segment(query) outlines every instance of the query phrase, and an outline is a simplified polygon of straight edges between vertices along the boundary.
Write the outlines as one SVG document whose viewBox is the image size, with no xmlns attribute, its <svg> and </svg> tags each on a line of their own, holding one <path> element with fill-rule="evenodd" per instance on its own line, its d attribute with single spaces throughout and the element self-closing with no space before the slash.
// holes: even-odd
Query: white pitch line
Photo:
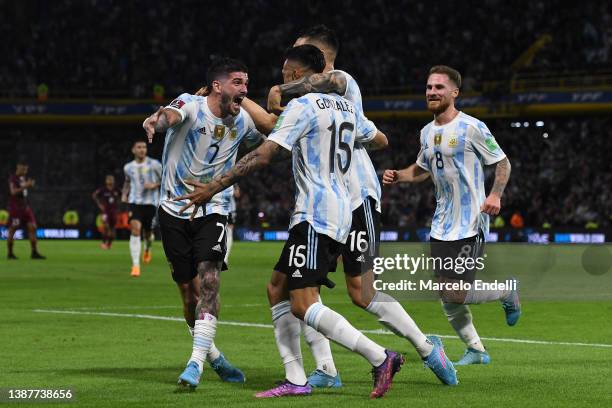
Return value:
<svg viewBox="0 0 612 408">
<path fill-rule="evenodd" d="M 141 314 L 131 314 L 107 312 L 95 312 L 89 311 L 67 310 L 35 309 L 32 312 L 43 313 L 65 314 L 76 315 L 88 315 L 114 317 L 137 318 L 154 320 L 175 321 L 184 322 L 184 318 L 176 317 Z M 604 348 L 612 348 L 612 344 L 592 343 L 566 342 L 535 340 L 488 337 L 481 337 L 482 340 L 503 342 L 525 344 L 552 345 Z M 229 321 L 218 321 L 218 324 L 232 326 L 265 328 L 272 329 L 273 325 L 269 324 Z M 390 335 L 394 333 L 381 329 L 373 330 L 359 330 L 363 333 L 369 334 Z M 457 336 L 447 335 L 436 335 L 442 338 L 457 339 Z"/>
</svg>

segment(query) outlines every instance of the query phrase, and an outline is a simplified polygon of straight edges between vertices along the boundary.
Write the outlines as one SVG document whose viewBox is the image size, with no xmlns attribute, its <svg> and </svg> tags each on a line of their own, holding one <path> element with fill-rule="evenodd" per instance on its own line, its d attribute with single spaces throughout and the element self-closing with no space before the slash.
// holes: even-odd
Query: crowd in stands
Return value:
<svg viewBox="0 0 612 408">
<path fill-rule="evenodd" d="M 612 225 L 612 161 L 608 146 L 611 138 L 612 119 L 604 117 L 586 117 L 570 119 L 544 119 L 542 127 L 536 127 L 532 120 L 527 128 L 522 120 L 520 128 L 512 126 L 510 120 L 493 120 L 486 122 L 512 163 L 512 174 L 503 199 L 501 217 L 507 227 L 512 226 L 512 219 L 529 227 L 584 227 L 588 224 L 608 228 Z M 30 164 L 30 176 L 36 180 L 36 188 L 30 193 L 30 200 L 41 225 L 61 225 L 62 216 L 66 210 L 78 210 L 83 226 L 93 225 L 97 210 L 90 197 L 92 192 L 101 185 L 106 174 L 114 174 L 120 187 L 123 181 L 122 166 L 133 158 L 130 151 L 133 139 L 141 135 L 137 127 L 63 127 L 6 128 L 0 142 L 0 170 L 6 179 L 14 169 L 14 158 L 26 156 Z M 241 181 L 241 196 L 238 202 L 238 225 L 250 227 L 272 226 L 286 229 L 293 204 L 293 186 L 290 162 L 286 160 Z M 383 189 L 382 204 L 383 224 L 390 227 L 423 227 L 429 225 L 435 208 L 435 195 L 431 180 L 415 185 L 395 185 Z M 379 175 L 387 168 L 403 168 L 414 162 L 419 149 L 418 132 L 425 123 L 400 120 L 383 120 L 376 123 L 389 136 L 390 148 L 384 151 L 373 152 L 371 156 Z M 163 145 L 162 137 L 157 137 L 149 149 L 151 157 L 160 158 Z M 6 208 L 8 189 L 3 187 L 0 191 L 0 208 Z M 485 184 L 488 190 L 492 184 L 492 168 Z"/>
<path fill-rule="evenodd" d="M 559 72 L 610 67 L 612 40 L 612 3 L 599 1 L 574 3 L 539 0 L 524 2 L 521 6 L 502 0 L 467 0 L 460 3 L 401 0 L 393 1 L 325 0 L 290 2 L 277 0 L 219 1 L 184 0 L 156 6 L 144 0 L 64 0 L 40 1 L 0 2 L 0 32 L 5 39 L 0 45 L 3 62 L 0 66 L 0 95 L 6 97 L 35 96 L 39 85 L 47 84 L 50 97 L 107 96 L 150 98 L 155 84 L 164 86 L 166 96 L 171 97 L 190 88 L 197 89 L 204 81 L 204 74 L 210 59 L 220 54 L 242 58 L 250 68 L 251 89 L 256 94 L 281 80 L 280 69 L 284 49 L 292 44 L 297 34 L 308 26 L 323 23 L 337 31 L 341 44 L 337 65 L 354 75 L 366 93 L 420 92 L 428 67 L 442 62 L 455 67 L 465 74 L 465 90 L 480 89 L 484 80 L 510 80 L 512 63 L 538 39 L 548 33 L 552 40 L 521 70 Z"/>
</svg>

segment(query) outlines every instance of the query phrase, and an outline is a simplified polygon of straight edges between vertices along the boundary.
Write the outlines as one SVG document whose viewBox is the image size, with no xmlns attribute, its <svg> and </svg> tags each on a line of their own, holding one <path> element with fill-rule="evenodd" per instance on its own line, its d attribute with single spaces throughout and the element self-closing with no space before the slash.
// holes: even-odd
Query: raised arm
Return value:
<svg viewBox="0 0 612 408">
<path fill-rule="evenodd" d="M 263 168 L 276 161 L 291 157 L 291 152 L 273 141 L 267 140 L 258 148 L 247 154 L 233 167 L 225 173 L 214 178 L 208 183 L 203 183 L 196 181 L 186 181 L 186 183 L 195 187 L 194 192 L 174 199 L 176 201 L 189 200 L 191 201 L 180 210 L 181 215 L 190 207 L 195 206 L 191 216 L 192 220 L 197 212 L 198 207 L 210 201 L 214 195 L 234 184 L 244 177 L 259 169 Z"/>
<path fill-rule="evenodd" d="M 481 211 L 491 215 L 495 215 L 499 214 L 501 207 L 501 196 L 502 196 L 509 179 L 511 171 L 511 165 L 507 157 L 506 157 L 496 163 L 495 178 L 493 186 L 487 198 L 481 207 Z"/>
<path fill-rule="evenodd" d="M 341 72 L 328 72 L 326 73 L 318 73 L 303 77 L 297 80 L 285 84 L 277 85 L 271 88 L 268 97 L 268 111 L 280 115 L 283 109 L 282 104 L 292 98 L 302 96 L 310 92 L 329 93 L 336 93 L 343 96 L 346 92 L 347 83 L 346 78 Z"/>
<path fill-rule="evenodd" d="M 143 127 L 147 135 L 149 143 L 151 143 L 155 133 L 164 133 L 169 128 L 181 122 L 182 119 L 180 114 L 176 110 L 162 107 L 160 107 L 156 112 L 143 121 Z"/>
<path fill-rule="evenodd" d="M 425 181 L 431 174 L 415 163 L 404 169 L 400 170 L 385 170 L 382 180 L 384 185 L 388 185 L 393 184 L 404 182 L 413 183 L 419 183 Z"/>
<path fill-rule="evenodd" d="M 242 101 L 241 105 L 249 114 L 252 118 L 258 131 L 267 136 L 273 129 L 276 123 L 278 116 L 272 113 L 267 112 L 258 104 L 250 99 L 245 97 Z"/>
</svg>

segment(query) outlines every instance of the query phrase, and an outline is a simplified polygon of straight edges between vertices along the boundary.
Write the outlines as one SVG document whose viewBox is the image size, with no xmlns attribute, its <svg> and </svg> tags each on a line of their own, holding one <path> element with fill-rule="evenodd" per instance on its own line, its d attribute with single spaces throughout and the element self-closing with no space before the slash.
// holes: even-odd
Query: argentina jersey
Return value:
<svg viewBox="0 0 612 408">
<path fill-rule="evenodd" d="M 139 164 L 135 159 L 124 166 L 124 175 L 129 181 L 129 188 L 128 203 L 139 205 L 148 205 L 159 206 L 159 190 L 157 187 L 152 189 L 146 189 L 144 184 L 156 184 L 161 182 L 162 166 L 159 161 L 146 156 L 143 162 Z"/>
<path fill-rule="evenodd" d="M 376 202 L 376 210 L 380 212 L 381 189 L 377 174 L 367 151 L 361 144 L 357 142 L 354 148 L 352 166 L 351 172 L 349 176 L 349 189 L 351 193 L 351 207 L 353 211 L 360 206 L 367 197 L 372 197 Z M 353 103 L 357 111 L 363 112 L 362 102 L 362 98 L 359 86 L 353 77 L 344 71 L 338 70 L 332 70 L 344 75 L 346 79 L 346 89 L 344 97 Z"/>
<path fill-rule="evenodd" d="M 188 201 L 173 201 L 173 198 L 192 192 L 194 188 L 184 183 L 188 180 L 196 180 L 204 183 L 208 182 L 214 177 L 226 172 L 234 165 L 240 143 L 244 140 L 251 144 L 257 144 L 263 136 L 257 131 L 252 119 L 246 111 L 241 108 L 238 115 L 218 118 L 208 109 L 207 98 L 183 93 L 166 107 L 177 111 L 181 116 L 181 122 L 167 131 L 162 159 L 163 167 L 161 190 L 161 207 L 170 214 L 182 218 L 189 218 L 193 209 L 191 208 L 181 215 L 177 214 Z M 199 208 L 196 217 L 200 217 L 214 213 L 226 215 L 230 212 L 230 201 L 233 194 L 233 187 L 229 187 L 214 196 L 204 208 Z"/>
<path fill-rule="evenodd" d="M 315 93 L 311 93 L 292 101 L 288 104 L 268 139 L 291 151 L 292 157 L 293 173 L 296 185 L 295 206 L 289 228 L 306 221 L 319 233 L 324 234 L 339 242 L 346 242 L 352 219 L 351 199 L 348 189 L 348 176 L 352 163 L 354 141 L 368 142 L 376 136 L 376 128 L 349 101 L 335 94 L 330 95 Z"/>
<path fill-rule="evenodd" d="M 430 236 L 438 240 L 453 241 L 475 236 L 482 231 L 486 240 L 489 227 L 489 216 L 479 210 L 485 199 L 485 193 L 483 165 L 495 164 L 506 157 L 504 153 L 487 127 L 482 121 L 460 112 L 450 123 L 437 127 L 433 121 L 423 128 L 420 135 L 421 148 L 416 161 L 417 165 L 430 173 L 435 186 L 437 204 L 431 227 Z"/>
</svg>

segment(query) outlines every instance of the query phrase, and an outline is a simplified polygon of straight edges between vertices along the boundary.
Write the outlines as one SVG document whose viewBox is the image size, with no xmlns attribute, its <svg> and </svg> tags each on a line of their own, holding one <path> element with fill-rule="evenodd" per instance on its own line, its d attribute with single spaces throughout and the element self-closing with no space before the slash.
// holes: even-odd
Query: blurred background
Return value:
<svg viewBox="0 0 612 408">
<path fill-rule="evenodd" d="M 490 240 L 541 242 L 603 242 L 612 240 L 612 156 L 608 145 L 612 139 L 612 5 L 601 1 L 568 4 L 560 1 L 505 2 L 500 0 L 466 1 L 454 4 L 420 1 L 313 1 L 303 2 L 226 0 L 222 2 L 184 0 L 156 5 L 148 1 L 89 0 L 19 1 L 0 0 L 0 54 L 0 180 L 0 233 L 4 238 L 7 218 L 8 182 L 18 157 L 27 157 L 36 186 L 28 196 L 43 237 L 97 238 L 96 220 L 98 210 L 90 194 L 103 183 L 105 174 L 115 174 L 119 188 L 123 182 L 122 166 L 132 159 L 130 148 L 134 139 L 143 136 L 141 121 L 158 107 L 183 92 L 194 92 L 203 84 L 208 63 L 216 56 L 227 55 L 242 59 L 249 66 L 250 96 L 262 103 L 269 87 L 282 81 L 280 71 L 284 51 L 304 28 L 323 23 L 336 30 L 341 45 L 336 67 L 352 74 L 361 86 L 366 113 L 390 138 L 390 149 L 371 154 L 379 175 L 387 168 L 403 168 L 414 162 L 419 148 L 418 131 L 433 118 L 425 109 L 424 88 L 429 66 L 446 63 L 460 71 L 465 79 L 458 107 L 486 123 L 512 162 L 512 175 L 502 202 L 501 216 L 493 219 Z M 245 240 L 283 240 L 293 202 L 292 182 L 288 162 L 258 173 L 240 183 L 236 237 Z M 405 185 L 383 190 L 383 241 L 425 240 L 435 205 L 433 185 L 429 181 L 416 186 Z M 158 136 L 149 149 L 150 156 L 160 159 L 164 138 Z"/>
</svg>

